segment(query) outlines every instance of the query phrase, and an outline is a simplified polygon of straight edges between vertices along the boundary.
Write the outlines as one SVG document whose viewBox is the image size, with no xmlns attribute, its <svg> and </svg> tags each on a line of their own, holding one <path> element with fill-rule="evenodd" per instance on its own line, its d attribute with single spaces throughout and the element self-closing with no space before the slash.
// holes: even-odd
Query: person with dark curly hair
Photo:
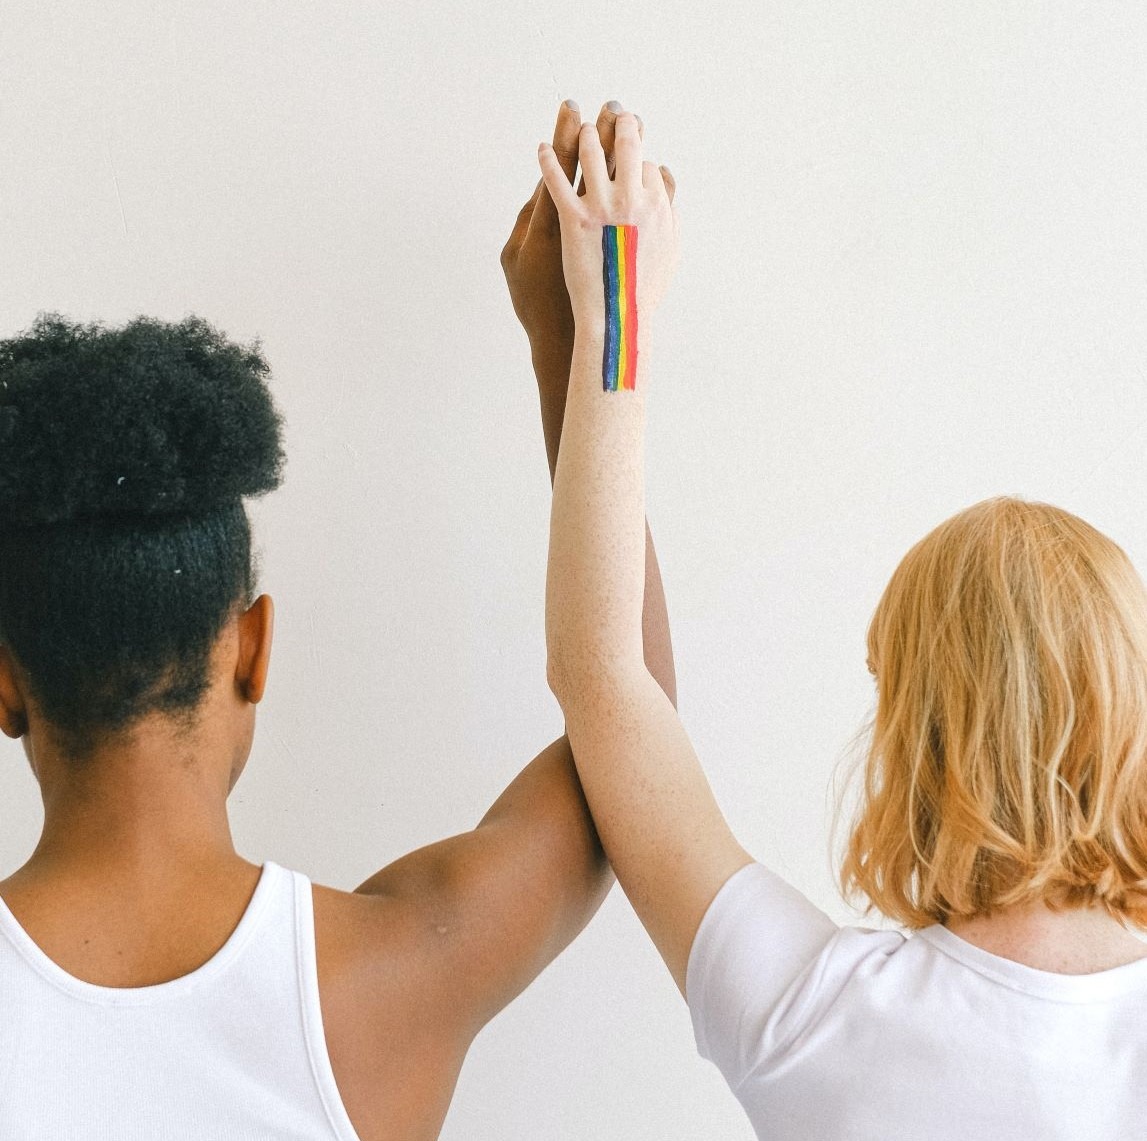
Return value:
<svg viewBox="0 0 1147 1141">
<path fill-rule="evenodd" d="M 584 928 L 612 883 L 563 734 L 524 768 L 473 830 L 407 854 L 347 893 L 269 860 L 258 866 L 236 853 L 226 803 L 248 757 L 271 657 L 273 605 L 257 588 L 245 500 L 278 487 L 284 468 L 281 427 L 260 345 L 236 345 L 200 317 L 169 323 L 140 316 L 116 330 L 41 313 L 28 331 L 0 342 L 0 730 L 21 741 L 45 803 L 42 836 L 26 863 L 0 883 L 0 1135 L 7 1141 L 44 1139 L 423 1138 L 437 1137 L 470 1041 Z M 553 478 L 571 360 L 573 328 L 554 204 L 540 181 L 502 253 L 513 305 L 529 336 Z M 656 558 L 648 539 L 644 640 L 649 668 L 675 701 L 670 635 Z M 575 106 L 560 109 L 553 139 L 573 182 L 580 119 Z M 604 148 L 612 150 L 614 111 L 607 105 L 597 122 Z"/>
</svg>

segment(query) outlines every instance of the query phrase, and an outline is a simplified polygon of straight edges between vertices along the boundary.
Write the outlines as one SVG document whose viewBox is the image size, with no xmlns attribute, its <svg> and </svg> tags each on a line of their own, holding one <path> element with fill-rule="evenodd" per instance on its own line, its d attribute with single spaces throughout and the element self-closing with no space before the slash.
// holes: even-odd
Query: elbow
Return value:
<svg viewBox="0 0 1147 1141">
<path fill-rule="evenodd" d="M 565 659 L 557 658 L 551 655 L 547 660 L 547 682 L 561 710 L 567 726 L 567 734 L 571 723 L 580 723 L 589 710 L 599 707 L 604 692 L 608 692 L 608 685 L 602 686 L 602 677 L 593 678 L 587 670 Z"/>
<path fill-rule="evenodd" d="M 606 637 L 598 627 L 588 622 L 562 624 L 549 621 L 546 630 L 546 673 L 548 685 L 567 717 L 574 711 L 599 700 L 601 694 L 616 694 L 627 690 L 636 683 L 636 677 L 646 675 L 640 628 L 633 638 Z"/>
<path fill-rule="evenodd" d="M 558 653 L 552 647 L 547 656 L 547 682 L 568 720 L 587 710 L 600 710 L 604 705 L 615 703 L 619 696 L 634 691 L 650 676 L 642 659 L 623 655 L 588 652 L 576 654 Z"/>
<path fill-rule="evenodd" d="M 546 677 L 549 688 L 564 710 L 567 697 L 576 687 L 574 680 L 578 672 L 577 659 L 581 648 L 576 643 L 576 638 L 571 641 L 567 628 L 563 628 L 562 624 L 553 620 L 552 614 L 547 613 L 546 630 Z"/>
<path fill-rule="evenodd" d="M 570 681 L 571 669 L 568 658 L 551 648 L 547 653 L 546 674 L 548 686 L 562 708 L 566 708 L 570 693 L 576 691 L 577 686 Z"/>
<path fill-rule="evenodd" d="M 549 688 L 566 714 L 587 698 L 597 681 L 610 672 L 611 655 L 602 652 L 604 648 L 597 640 L 586 637 L 584 627 L 557 632 L 553 628 L 547 629 L 547 648 L 546 675 Z"/>
</svg>

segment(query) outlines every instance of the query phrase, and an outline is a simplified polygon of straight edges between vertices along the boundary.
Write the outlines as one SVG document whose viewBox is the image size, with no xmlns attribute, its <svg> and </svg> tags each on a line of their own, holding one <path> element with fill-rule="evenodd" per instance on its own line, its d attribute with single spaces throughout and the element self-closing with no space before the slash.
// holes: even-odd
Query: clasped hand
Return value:
<svg viewBox="0 0 1147 1141">
<path fill-rule="evenodd" d="M 558 371 L 568 377 L 568 362 L 575 321 L 571 298 L 575 294 L 587 303 L 586 315 L 599 313 L 602 305 L 600 226 L 610 224 L 642 225 L 639 277 L 640 302 L 643 313 L 651 313 L 663 294 L 678 255 L 677 218 L 673 204 L 676 183 L 667 168 L 641 161 L 642 119 L 621 110 L 616 103 L 603 105 L 595 124 L 582 124 L 575 104 L 563 103 L 558 112 L 549 156 L 556 164 L 556 173 L 541 179 L 520 211 L 500 258 L 516 315 L 526 331 L 538 366 L 553 358 Z M 628 149 L 625 182 L 616 188 L 608 185 L 616 176 L 616 127 L 621 119 L 621 151 Z M 579 251 L 573 256 L 579 280 L 573 292 L 567 289 L 569 271 L 562 268 L 566 243 Z M 563 195 L 559 182 L 577 209 L 556 207 L 550 183 Z M 575 196 L 573 188 L 580 157 L 583 177 Z M 587 204 L 576 201 L 587 196 L 586 177 L 595 191 Z M 634 194 L 639 181 L 642 192 L 652 188 L 657 195 Z M 559 217 L 563 214 L 572 220 L 567 227 Z M 640 180 L 633 178 L 633 170 L 640 170 Z"/>
</svg>

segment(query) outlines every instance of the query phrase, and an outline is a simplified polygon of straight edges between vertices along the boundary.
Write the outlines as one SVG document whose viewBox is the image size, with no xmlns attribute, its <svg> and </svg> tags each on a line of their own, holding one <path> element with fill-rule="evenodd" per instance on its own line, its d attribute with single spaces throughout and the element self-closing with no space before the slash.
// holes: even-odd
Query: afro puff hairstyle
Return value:
<svg viewBox="0 0 1147 1141">
<path fill-rule="evenodd" d="M 0 642 L 8 647 L 34 699 L 68 755 L 82 761 L 104 735 L 125 729 L 149 712 L 161 711 L 189 723 L 210 683 L 209 656 L 219 632 L 237 604 L 250 605 L 256 588 L 248 519 L 242 500 L 277 488 L 283 475 L 282 421 L 266 384 L 270 372 L 257 340 L 249 347 L 237 345 L 196 315 L 172 324 L 140 315 L 119 329 L 73 323 L 56 313 L 39 314 L 30 329 L 0 343 Z"/>
</svg>

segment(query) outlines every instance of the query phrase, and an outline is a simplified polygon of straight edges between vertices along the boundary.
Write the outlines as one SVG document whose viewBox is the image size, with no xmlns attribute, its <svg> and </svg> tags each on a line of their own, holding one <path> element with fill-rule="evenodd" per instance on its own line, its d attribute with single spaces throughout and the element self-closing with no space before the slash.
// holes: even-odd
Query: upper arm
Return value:
<svg viewBox="0 0 1147 1141">
<path fill-rule="evenodd" d="M 359 893 L 387 895 L 405 915 L 414 959 L 438 1018 L 470 1036 L 526 987 L 586 924 L 604 897 L 612 880 L 573 766 L 568 740 L 564 737 L 550 744 L 506 789 L 474 829 L 414 851 L 379 871 L 354 890 Z"/>
<path fill-rule="evenodd" d="M 581 677 L 575 689 L 560 695 L 579 774 L 603 844 L 617 878 L 684 995 L 686 970 L 693 940 L 706 910 L 728 877 L 752 860 L 728 827 L 673 704 L 646 669 L 632 668 L 597 679 Z"/>
</svg>

